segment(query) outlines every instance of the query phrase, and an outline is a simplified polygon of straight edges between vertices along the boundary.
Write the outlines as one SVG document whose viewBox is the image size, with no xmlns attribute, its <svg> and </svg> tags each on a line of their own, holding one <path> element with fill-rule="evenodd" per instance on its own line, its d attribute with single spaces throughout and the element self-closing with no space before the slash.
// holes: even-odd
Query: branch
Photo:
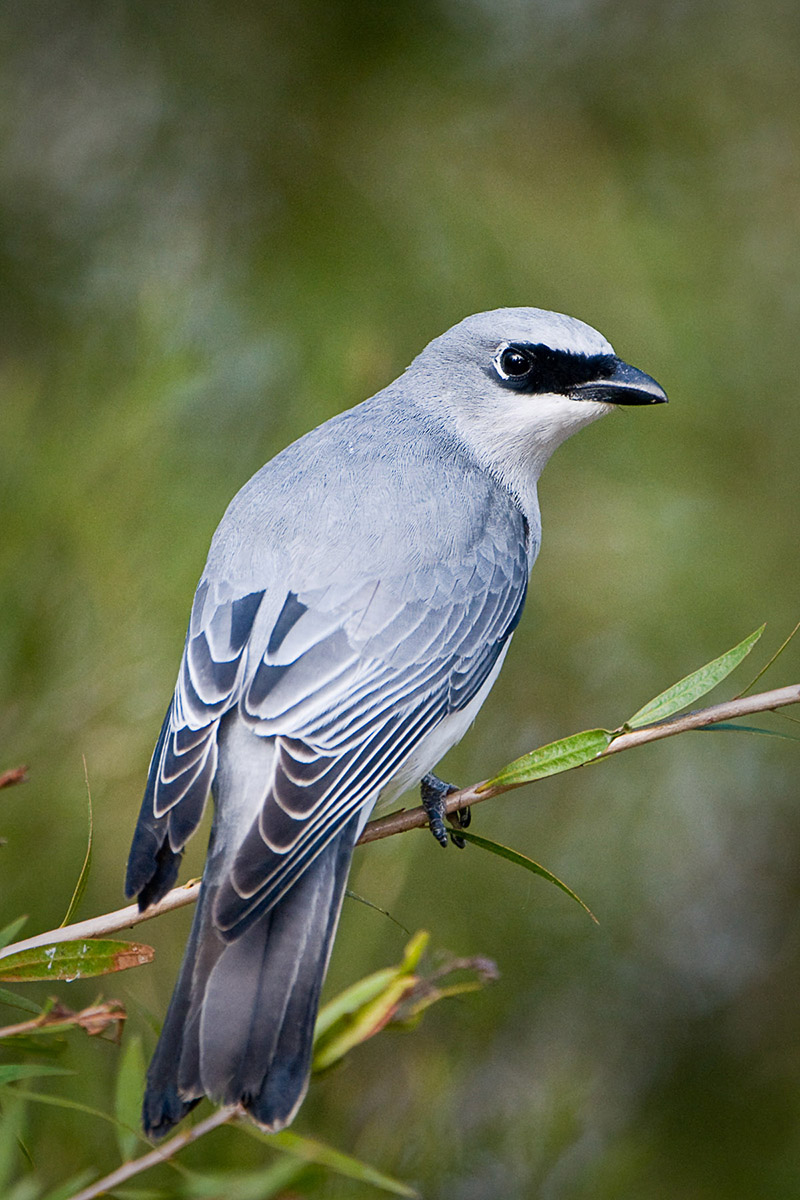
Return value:
<svg viewBox="0 0 800 1200">
<path fill-rule="evenodd" d="M 118 1001 L 110 1000 L 106 1002 L 99 1002 L 79 1012 L 75 1012 L 61 1005 L 57 1000 L 50 1009 L 36 1017 L 13 1025 L 0 1027 L 0 1039 L 66 1030 L 77 1026 L 83 1028 L 91 1036 L 102 1034 L 110 1025 L 116 1027 L 114 1040 L 119 1044 L 123 1024 L 127 1017 L 125 1009 Z"/>
<path fill-rule="evenodd" d="M 68 925 L 10 944 L 0 952 L 0 958 L 26 950 L 71 941 L 102 937 L 110 933 L 130 928 L 140 923 L 195 902 L 200 892 L 200 880 L 193 880 L 172 890 L 158 902 L 141 912 L 136 904 L 96 917 Z"/>
<path fill-rule="evenodd" d="M 753 714 L 800 703 L 800 683 L 751 696 L 743 697 L 667 719 L 653 725 L 620 734 L 591 762 L 597 762 L 619 752 L 650 742 Z M 171 891 L 158 902 L 141 913 L 135 904 L 104 915 L 44 933 L 10 945 L 0 952 L 0 959 L 19 951 L 62 942 L 102 936 L 125 929 L 196 901 L 200 888 L 200 881 L 193 881 Z M 399 811 L 369 823 L 358 843 L 363 844 L 427 825 L 429 818 L 422 807 Z M 484 782 L 456 791 L 445 799 L 447 813 L 488 800 L 524 784 L 518 783 L 492 787 Z"/>
<path fill-rule="evenodd" d="M 597 762 L 613 754 L 650 742 L 760 712 L 771 711 L 800 702 L 800 683 L 747 697 L 743 697 L 685 714 L 669 718 L 653 725 L 621 734 L 591 762 Z M 427 826 L 428 820 L 425 810 L 420 807 L 394 813 L 369 823 L 363 833 L 359 844 L 375 841 L 414 828 Z M 446 797 L 445 808 L 447 813 L 488 800 L 526 784 L 518 783 L 492 787 L 485 781 L 455 792 Z"/>
<path fill-rule="evenodd" d="M 72 1196 L 68 1200 L 93 1200 L 106 1194 L 136 1175 L 169 1160 L 182 1149 L 241 1113 L 241 1109 L 237 1106 L 219 1109 L 205 1120 L 192 1127 L 185 1129 L 167 1142 L 141 1157 L 127 1162 L 113 1172 Z"/>
</svg>

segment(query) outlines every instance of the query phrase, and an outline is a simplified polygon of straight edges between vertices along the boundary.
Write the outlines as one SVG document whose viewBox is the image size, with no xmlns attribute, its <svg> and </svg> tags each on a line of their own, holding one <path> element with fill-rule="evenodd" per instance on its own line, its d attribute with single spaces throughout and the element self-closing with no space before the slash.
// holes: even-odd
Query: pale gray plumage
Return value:
<svg viewBox="0 0 800 1200">
<path fill-rule="evenodd" d="M 505 309 L 470 317 L 430 344 L 398 380 L 366 402 L 313 430 L 267 463 L 233 499 L 215 535 L 195 598 L 177 687 L 156 747 L 129 862 L 127 889 L 145 908 L 173 885 L 185 842 L 199 823 L 210 787 L 215 799 L 215 815 L 203 887 L 181 974 L 150 1070 L 143 1114 L 147 1131 L 161 1137 L 204 1094 L 224 1104 L 242 1103 L 263 1126 L 276 1130 L 291 1120 L 307 1088 L 314 1020 L 354 844 L 377 799 L 388 803 L 423 776 L 465 731 L 493 683 L 520 615 L 540 539 L 536 480 L 550 453 L 571 433 L 622 403 L 651 403 L 667 399 L 655 381 L 618 360 L 601 334 L 571 318 L 534 309 Z"/>
</svg>

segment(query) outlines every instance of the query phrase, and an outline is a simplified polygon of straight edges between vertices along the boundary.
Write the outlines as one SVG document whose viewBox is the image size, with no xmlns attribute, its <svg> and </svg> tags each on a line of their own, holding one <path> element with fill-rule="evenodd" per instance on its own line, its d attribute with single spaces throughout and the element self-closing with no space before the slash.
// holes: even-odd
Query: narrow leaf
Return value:
<svg viewBox="0 0 800 1200">
<path fill-rule="evenodd" d="M 505 767 L 478 790 L 487 790 L 494 787 L 514 785 L 529 782 L 578 767 L 594 759 L 606 749 L 612 740 L 612 732 L 602 729 L 595 729 L 577 733 L 539 748 L 521 757 Z"/>
<path fill-rule="evenodd" d="M 88 833 L 87 846 L 83 863 L 75 888 L 66 913 L 60 927 L 68 925 L 72 920 L 79 906 L 87 885 L 91 867 L 93 839 L 93 816 L 91 794 L 89 785 L 87 765 L 84 757 L 83 762 L 87 794 L 88 816 Z"/>
<path fill-rule="evenodd" d="M 319 1011 L 315 1027 L 314 1039 L 315 1045 L 322 1039 L 335 1024 L 348 1017 L 372 1001 L 389 987 L 398 975 L 398 967 L 382 969 L 358 981 L 333 998 Z"/>
<path fill-rule="evenodd" d="M 547 880 L 555 885 L 582 907 L 595 923 L 599 924 L 598 920 L 582 899 L 567 885 L 543 866 L 519 852 L 494 841 L 460 829 L 459 836 L 481 848 L 497 855 Z"/>
<path fill-rule="evenodd" d="M 15 993 L 4 988 L 0 988 L 0 1002 L 11 1007 L 30 1013 L 37 1015 L 42 1013 L 42 1007 L 24 995 Z"/>
<path fill-rule="evenodd" d="M 726 731 L 743 732 L 765 736 L 777 737 L 788 740 L 800 741 L 800 736 L 786 733 L 781 731 L 729 722 L 719 722 L 702 728 L 698 732 L 707 732 Z"/>
<path fill-rule="evenodd" d="M 94 1108 L 83 1103 L 60 1096 L 44 1094 L 21 1089 L 17 1089 L 14 1094 L 26 1100 L 78 1112 L 107 1122 L 115 1126 L 119 1125 L 118 1119 L 106 1111 Z M 141 1135 L 140 1139 L 145 1147 L 152 1149 L 151 1144 Z"/>
<path fill-rule="evenodd" d="M 631 717 L 626 724 L 627 728 L 634 729 L 666 719 L 693 703 L 712 690 L 730 674 L 744 659 L 762 635 L 765 625 L 761 627 L 727 652 L 676 683 L 653 699 Z"/>
<path fill-rule="evenodd" d="M 0 1122 L 0 1196 L 7 1196 L 15 1179 L 19 1179 L 19 1157 L 27 1107 L 15 1089 L 7 1091 L 3 1096 L 2 1115 Z"/>
<path fill-rule="evenodd" d="M 9 982 L 61 979 L 69 981 L 116 972 L 151 962 L 154 956 L 153 948 L 145 945 L 123 941 L 87 939 L 83 941 L 66 942 L 17 952 L 0 959 L 0 979 Z"/>
<path fill-rule="evenodd" d="M 384 969 L 359 981 L 334 998 L 319 1014 L 315 1031 L 313 1069 L 318 1072 L 327 1069 L 339 1060 L 354 1047 L 378 1033 L 394 1015 L 400 1002 L 416 985 L 418 977 L 414 973 L 429 939 L 427 931 L 420 931 L 407 943 L 402 963 L 397 967 Z"/>
<path fill-rule="evenodd" d="M 288 1130 L 273 1134 L 266 1134 L 253 1125 L 243 1123 L 236 1126 L 255 1139 L 267 1143 L 304 1162 L 317 1164 L 343 1176 L 380 1189 L 391 1194 L 416 1199 L 420 1194 L 407 1185 L 379 1171 L 375 1168 L 318 1140 L 301 1136 Z"/>
<path fill-rule="evenodd" d="M 397 972 L 395 976 L 376 998 L 354 1012 L 351 1017 L 342 1019 L 314 1046 L 313 1071 L 318 1072 L 326 1070 L 339 1061 L 356 1046 L 376 1035 L 388 1023 L 403 998 L 415 987 L 417 980 L 415 976 Z"/>
<path fill-rule="evenodd" d="M 113 1192 L 108 1194 L 114 1196 L 115 1200 L 174 1200 L 178 1194 L 183 1198 L 186 1194 L 182 1191 L 177 1194 L 174 1189 L 168 1192 L 162 1189 L 135 1187 L 116 1187 Z M 229 1200 L 222 1192 L 214 1200 Z M 178 1171 L 186 1171 L 181 1165 L 173 1164 Z M 71 1193 L 67 1200 L 75 1200 Z M 97 1181 L 95 1177 L 95 1185 Z"/>
<path fill-rule="evenodd" d="M 115 1089 L 115 1114 L 119 1122 L 117 1129 L 117 1141 L 122 1161 L 126 1162 L 135 1155 L 140 1140 L 137 1131 L 139 1126 L 142 1097 L 144 1092 L 145 1064 L 141 1036 L 133 1035 L 125 1038 L 120 1060 Z"/>
<path fill-rule="evenodd" d="M 0 1064 L 0 1085 L 7 1084 L 20 1079 L 52 1075 L 72 1075 L 76 1072 L 62 1068 L 39 1064 Z"/>
<path fill-rule="evenodd" d="M 295 1161 L 287 1156 L 282 1156 L 263 1170 L 251 1172 L 224 1172 L 206 1173 L 192 1172 L 185 1177 L 181 1187 L 181 1196 L 189 1200 L 239 1200 L 267 1200 L 288 1194 L 287 1190 L 312 1169 L 308 1164 Z M 114 1195 L 123 1196 L 122 1192 L 116 1191 Z"/>
<path fill-rule="evenodd" d="M 28 916 L 21 916 L 0 931 L 0 951 L 15 940 L 28 920 Z"/>
<path fill-rule="evenodd" d="M 384 968 L 354 983 L 336 996 L 319 1010 L 315 1028 L 314 1040 L 316 1046 L 336 1023 L 353 1016 L 358 1010 L 370 1004 L 390 987 L 399 975 L 409 975 L 416 970 L 430 937 L 428 931 L 419 931 L 409 942 L 405 948 L 403 961 L 399 967 Z"/>
<path fill-rule="evenodd" d="M 427 947 L 430 939 L 430 934 L 424 930 L 419 930 L 411 939 L 405 947 L 401 968 L 404 973 L 410 973 L 416 970 Z"/>
<path fill-rule="evenodd" d="M 89 1182 L 92 1178 L 94 1173 L 90 1169 L 82 1172 L 61 1184 L 54 1190 L 41 1197 L 40 1200 L 72 1200 Z M 122 1194 L 117 1191 L 116 1195 L 121 1198 Z"/>
</svg>

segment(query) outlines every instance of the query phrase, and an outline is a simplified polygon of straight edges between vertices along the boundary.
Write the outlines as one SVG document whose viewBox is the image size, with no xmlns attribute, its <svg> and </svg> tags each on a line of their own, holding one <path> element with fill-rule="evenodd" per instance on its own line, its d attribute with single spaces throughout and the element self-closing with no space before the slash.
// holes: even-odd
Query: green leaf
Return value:
<svg viewBox="0 0 800 1200">
<path fill-rule="evenodd" d="M 612 740 L 612 732 L 602 729 L 595 729 L 577 733 L 539 748 L 525 755 L 503 768 L 498 774 L 481 786 L 480 791 L 495 787 L 515 785 L 529 782 L 575 768 L 593 760 L 606 749 Z"/>
<path fill-rule="evenodd" d="M 399 967 L 384 968 L 358 981 L 339 994 L 320 1009 L 316 1022 L 314 1038 L 316 1044 L 339 1021 L 354 1014 L 357 1010 L 369 1004 L 384 992 L 400 974 L 410 974 L 415 971 L 431 936 L 425 931 L 419 931 L 409 942 L 405 948 L 403 961 Z"/>
<path fill-rule="evenodd" d="M 4 988 L 0 988 L 0 1002 L 9 1006 L 38 1016 L 43 1012 L 42 1007 L 24 995 L 12 992 Z"/>
<path fill-rule="evenodd" d="M 0 1196 L 8 1196 L 14 1177 L 19 1178 L 19 1165 L 20 1147 L 27 1109 L 17 1090 L 8 1090 L 3 1094 L 2 1115 L 0 1122 Z"/>
<path fill-rule="evenodd" d="M 21 916 L 0 931 L 0 951 L 9 944 L 16 940 L 18 933 L 21 931 L 28 919 L 28 916 Z"/>
<path fill-rule="evenodd" d="M 122 1161 L 126 1162 L 135 1155 L 140 1138 L 137 1132 L 141 1118 L 142 1097 L 144 1093 L 145 1065 L 141 1036 L 131 1035 L 125 1038 L 119 1064 L 115 1090 L 115 1114 L 119 1122 L 117 1129 L 117 1141 Z"/>
<path fill-rule="evenodd" d="M 316 1139 L 303 1137 L 288 1130 L 273 1134 L 267 1134 L 253 1125 L 243 1123 L 236 1126 L 251 1137 L 280 1149 L 303 1162 L 316 1164 L 345 1177 L 399 1196 L 417 1198 L 420 1194 L 405 1184 L 379 1171 L 375 1168 Z"/>
<path fill-rule="evenodd" d="M 343 1019 L 315 1044 L 313 1067 L 314 1072 L 321 1072 L 331 1067 L 355 1047 L 378 1033 L 387 1023 L 403 998 L 413 989 L 417 981 L 415 976 L 404 975 L 398 972 L 387 984 L 377 997 L 357 1010 L 348 1018 Z"/>
<path fill-rule="evenodd" d="M 427 931 L 419 931 L 406 946 L 402 963 L 397 967 L 383 969 L 357 982 L 327 1004 L 319 1014 L 315 1029 L 313 1070 L 320 1071 L 327 1069 L 340 1059 L 354 1047 L 373 1036 L 383 1028 L 396 1010 L 399 1003 L 418 983 L 415 971 L 429 939 Z"/>
<path fill-rule="evenodd" d="M 65 916 L 60 926 L 62 928 L 70 923 L 79 906 L 87 885 L 91 867 L 93 839 L 93 820 L 92 803 L 85 757 L 83 763 L 86 782 L 88 811 L 88 835 L 86 852 L 81 870 Z"/>
<path fill-rule="evenodd" d="M 60 1096 L 44 1094 L 16 1088 L 14 1095 L 26 1100 L 78 1112 L 107 1122 L 118 1127 L 120 1123 L 117 1118 L 106 1111 L 94 1108 L 83 1103 Z M 137 1134 L 145 1148 L 152 1149 L 152 1144 L 145 1139 L 143 1134 Z"/>
<path fill-rule="evenodd" d="M 227 1200 L 265 1200 L 282 1195 L 312 1169 L 308 1164 L 295 1161 L 287 1156 L 283 1156 L 269 1166 L 259 1171 L 247 1172 L 223 1172 L 207 1173 L 191 1172 L 184 1178 L 180 1194 L 188 1200 L 218 1200 L 223 1197 Z"/>
<path fill-rule="evenodd" d="M 781 731 L 741 724 L 734 722 L 720 722 L 701 728 L 698 732 L 707 732 L 726 731 L 743 732 L 765 736 L 777 737 L 788 740 L 800 741 L 800 736 L 786 733 Z"/>
<path fill-rule="evenodd" d="M 151 962 L 155 954 L 150 946 L 122 941 L 88 939 L 32 948 L 0 957 L 0 979 L 10 982 L 57 979 L 70 981 L 119 971 Z"/>
<path fill-rule="evenodd" d="M 333 998 L 319 1011 L 315 1027 L 314 1040 L 316 1047 L 335 1025 L 371 1003 L 389 987 L 397 977 L 398 967 L 391 967 L 382 969 L 358 981 Z"/>
<path fill-rule="evenodd" d="M 19 1079 L 52 1075 L 72 1075 L 76 1073 L 67 1069 L 40 1064 L 32 1064 L 0 1064 L 0 1085 L 11 1083 Z"/>
<path fill-rule="evenodd" d="M 176 1197 L 184 1197 L 186 1193 L 177 1190 L 174 1181 L 170 1186 L 170 1190 L 166 1191 L 160 1188 L 148 1187 L 117 1187 L 107 1194 L 118 1200 L 176 1200 Z M 175 1170 L 185 1175 L 185 1168 L 174 1160 L 170 1160 Z M 227 1200 L 222 1193 L 215 1200 Z M 71 1193 L 67 1200 L 75 1200 Z M 95 1185 L 97 1182 L 96 1173 L 93 1178 Z"/>
<path fill-rule="evenodd" d="M 765 625 L 763 625 L 744 640 L 721 656 L 684 678 L 656 697 L 633 715 L 626 724 L 627 728 L 634 729 L 666 719 L 693 703 L 712 690 L 730 674 L 744 659 L 762 635 Z"/>
<path fill-rule="evenodd" d="M 459 836 L 481 848 L 497 855 L 547 880 L 555 885 L 582 907 L 595 923 L 599 924 L 598 920 L 582 899 L 567 885 L 552 873 L 541 865 L 521 853 L 501 844 L 464 830 L 458 829 Z"/>
<path fill-rule="evenodd" d="M 430 934 L 424 930 L 419 930 L 411 939 L 405 947 L 403 960 L 400 968 L 406 973 L 410 973 L 416 970 L 427 947 L 430 939 Z"/>
<path fill-rule="evenodd" d="M 54 1190 L 41 1197 L 40 1200 L 70 1200 L 87 1185 L 95 1173 L 91 1170 L 85 1170 L 67 1181 L 61 1184 Z M 115 1193 L 117 1196 L 121 1193 Z"/>
<path fill-rule="evenodd" d="M 183 1197 L 186 1193 L 176 1191 L 174 1183 L 168 1192 L 160 1189 L 137 1187 L 116 1187 L 112 1194 L 116 1200 L 176 1200 L 177 1195 Z M 171 1161 L 177 1170 L 185 1174 L 185 1168 Z M 223 1200 L 224 1193 L 218 1196 L 215 1200 Z M 71 1195 L 68 1200 L 75 1200 Z"/>
</svg>

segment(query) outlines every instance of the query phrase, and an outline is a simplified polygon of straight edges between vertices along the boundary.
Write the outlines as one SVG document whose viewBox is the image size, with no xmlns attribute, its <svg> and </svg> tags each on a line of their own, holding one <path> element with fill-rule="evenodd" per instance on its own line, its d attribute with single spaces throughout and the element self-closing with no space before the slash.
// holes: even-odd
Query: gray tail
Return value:
<svg viewBox="0 0 800 1200">
<path fill-rule="evenodd" d="M 287 893 L 267 912 L 232 940 L 224 941 L 212 921 L 216 886 L 204 882 L 180 974 L 148 1073 L 142 1118 L 147 1135 L 162 1138 L 205 1095 L 221 1105 L 242 1104 L 259 1124 L 273 1132 L 290 1123 L 307 1090 L 319 998 L 339 914 L 353 848 L 356 822 L 351 821 L 307 868 Z"/>
</svg>

